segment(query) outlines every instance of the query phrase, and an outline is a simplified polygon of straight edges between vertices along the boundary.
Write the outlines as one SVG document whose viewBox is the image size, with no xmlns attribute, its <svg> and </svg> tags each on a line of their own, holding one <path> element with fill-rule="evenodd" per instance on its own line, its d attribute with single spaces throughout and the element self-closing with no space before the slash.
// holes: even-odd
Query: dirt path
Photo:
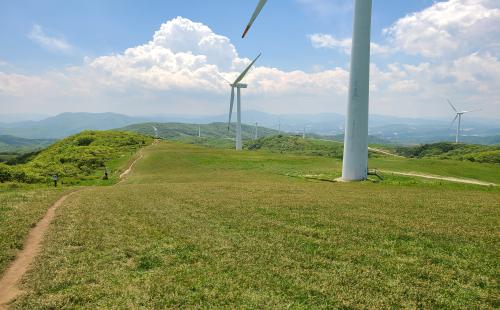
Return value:
<svg viewBox="0 0 500 310">
<path fill-rule="evenodd" d="M 406 157 L 402 156 L 395 154 L 391 153 L 387 151 L 376 148 L 370 147 L 368 147 L 368 150 L 373 152 L 382 154 L 394 157 L 400 158 L 404 158 Z"/>
<path fill-rule="evenodd" d="M 30 265 L 40 250 L 40 245 L 43 239 L 43 237 L 55 215 L 56 209 L 63 204 L 66 199 L 75 192 L 64 195 L 55 202 L 47 211 L 45 215 L 29 233 L 22 250 L 1 277 L 0 282 L 0 309 L 6 309 L 6 305 L 21 293 L 21 290 L 18 288 L 17 284 L 28 269 Z"/>
<path fill-rule="evenodd" d="M 422 177 L 420 178 L 434 179 L 448 181 L 458 183 L 469 184 L 487 186 L 497 186 L 497 184 L 471 179 L 465 179 L 453 177 L 449 177 L 436 175 L 425 174 L 421 173 L 407 172 L 398 172 L 394 171 L 380 170 L 380 172 L 398 175 L 407 176 Z"/>
<path fill-rule="evenodd" d="M 122 182 L 125 177 L 130 173 L 133 167 L 139 160 L 143 158 L 142 148 L 139 152 L 139 157 L 135 159 L 127 169 L 121 174 L 120 174 L 119 178 L 121 181 L 119 182 Z"/>
<path fill-rule="evenodd" d="M 23 246 L 23 250 L 18 253 L 15 259 L 7 269 L 1 276 L 0 281 L 0 310 L 7 309 L 7 305 L 15 299 L 22 291 L 19 289 L 18 284 L 21 279 L 28 270 L 30 265 L 39 252 L 44 235 L 49 227 L 55 215 L 57 208 L 60 207 L 69 196 L 79 191 L 79 190 L 65 195 L 60 198 L 49 208 L 44 216 L 29 233 Z M 141 148 L 139 157 L 133 161 L 130 165 L 120 176 L 121 182 L 131 171 L 133 167 L 139 160 L 143 158 L 143 153 Z M 154 144 L 157 144 L 156 140 Z"/>
</svg>

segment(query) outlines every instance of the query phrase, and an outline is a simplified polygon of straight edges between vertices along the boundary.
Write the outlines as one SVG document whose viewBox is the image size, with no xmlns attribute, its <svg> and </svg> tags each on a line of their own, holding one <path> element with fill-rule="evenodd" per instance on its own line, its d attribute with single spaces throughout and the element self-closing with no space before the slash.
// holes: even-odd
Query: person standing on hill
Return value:
<svg viewBox="0 0 500 310">
<path fill-rule="evenodd" d="M 55 173 L 52 177 L 52 179 L 54 183 L 54 187 L 57 187 L 58 177 L 57 173 L 56 175 Z"/>
</svg>

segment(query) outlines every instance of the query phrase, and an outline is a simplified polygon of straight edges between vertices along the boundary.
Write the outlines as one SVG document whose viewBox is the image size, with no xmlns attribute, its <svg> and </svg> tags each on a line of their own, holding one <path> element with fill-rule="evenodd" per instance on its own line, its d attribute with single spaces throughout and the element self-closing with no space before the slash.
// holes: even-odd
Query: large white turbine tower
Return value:
<svg viewBox="0 0 500 310">
<path fill-rule="evenodd" d="M 354 20 L 351 59 L 351 65 L 348 103 L 345 136 L 342 179 L 346 181 L 357 181 L 367 179 L 368 149 L 368 118 L 370 51 L 371 23 L 372 0 L 355 0 L 354 13 Z M 245 36 L 259 14 L 267 0 L 260 0 L 243 34 Z"/>
<path fill-rule="evenodd" d="M 358 181 L 367 179 L 368 167 L 368 125 L 369 103 L 370 47 L 371 39 L 371 32 L 372 0 L 355 0 L 353 33 L 351 55 L 351 62 L 347 112 L 345 133 L 342 178 L 345 181 Z"/>
<path fill-rule="evenodd" d="M 237 114 L 236 137 L 236 150 L 240 151 L 242 148 L 241 124 L 241 88 L 247 88 L 247 84 L 242 84 L 241 82 L 252 67 L 261 55 L 260 53 L 247 67 L 236 79 L 233 83 L 230 84 L 231 88 L 231 94 L 230 105 L 228 127 L 228 131 L 230 128 L 230 126 L 233 109 L 234 101 L 234 93 L 235 87 L 237 90 Z"/>
<path fill-rule="evenodd" d="M 449 99 L 447 99 L 448 102 L 451 107 L 456 114 L 456 115 L 451 124 L 451 126 L 458 120 L 456 135 L 456 142 L 458 145 L 459 141 L 460 135 L 461 130 L 462 116 L 467 113 L 478 111 L 480 111 L 479 109 L 468 111 L 458 111 L 454 105 L 453 105 Z"/>
</svg>

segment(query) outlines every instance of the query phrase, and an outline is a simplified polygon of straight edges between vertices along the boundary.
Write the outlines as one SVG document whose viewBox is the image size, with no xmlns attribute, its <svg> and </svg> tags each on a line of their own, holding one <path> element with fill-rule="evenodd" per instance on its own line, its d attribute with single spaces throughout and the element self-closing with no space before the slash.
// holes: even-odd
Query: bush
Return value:
<svg viewBox="0 0 500 310">
<path fill-rule="evenodd" d="M 102 176 L 96 172 L 106 166 L 109 161 L 119 158 L 124 154 L 128 154 L 134 152 L 146 143 L 152 140 L 139 134 L 109 131 L 86 131 L 57 142 L 46 149 L 37 153 L 30 154 L 28 162 L 11 167 L 10 173 L 4 172 L 6 179 L 9 174 L 11 179 L 19 182 L 28 183 L 33 183 L 44 182 L 54 174 L 56 174 L 63 178 L 71 178 L 74 183 L 80 180 L 87 180 L 98 179 Z"/>
<path fill-rule="evenodd" d="M 0 163 L 0 182 L 3 183 L 12 180 L 12 169 L 8 166 L 2 163 Z"/>
<path fill-rule="evenodd" d="M 490 151 L 471 154 L 466 156 L 465 158 L 470 161 L 478 162 L 483 163 L 487 163 L 500 164 L 500 150 L 496 150 L 494 151 Z"/>
</svg>

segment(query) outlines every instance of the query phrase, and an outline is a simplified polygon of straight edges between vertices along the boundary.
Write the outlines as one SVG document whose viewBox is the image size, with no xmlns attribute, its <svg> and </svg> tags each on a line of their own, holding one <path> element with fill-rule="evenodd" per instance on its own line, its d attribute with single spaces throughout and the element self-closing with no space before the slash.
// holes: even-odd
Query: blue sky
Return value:
<svg viewBox="0 0 500 310">
<path fill-rule="evenodd" d="M 247 39 L 241 40 L 240 35 L 257 1 L 203 0 L 164 1 L 47 1 L 19 1 L 0 2 L 0 110 L 6 113 L 84 111 L 96 112 L 111 111 L 132 114 L 151 114 L 161 109 L 161 113 L 194 114 L 223 113 L 227 108 L 228 91 L 217 76 L 231 78 L 260 51 L 264 55 L 247 79 L 252 83 L 246 95 L 244 109 L 256 109 L 274 113 L 303 113 L 305 105 L 310 113 L 333 112 L 344 113 L 352 20 L 352 0 L 269 0 Z M 450 112 L 444 99 L 448 97 L 465 108 L 478 106 L 483 109 L 482 116 L 500 115 L 499 98 L 499 76 L 500 4 L 498 0 L 449 0 L 440 2 L 427 0 L 374 0 L 372 30 L 372 72 L 371 109 L 373 113 L 415 117 L 444 116 Z M 199 48 L 199 40 L 217 40 L 217 47 Z M 152 38 L 157 30 L 159 37 L 174 36 L 165 40 Z"/>
<path fill-rule="evenodd" d="M 0 59 L 13 64 L 27 72 L 37 72 L 69 64 L 80 64 L 84 55 L 92 57 L 113 53 L 118 53 L 129 47 L 138 45 L 148 41 L 161 24 L 178 16 L 182 16 L 203 23 L 219 34 L 229 37 L 242 56 L 251 57 L 261 51 L 265 53 L 262 64 L 288 70 L 297 69 L 308 70 L 319 63 L 332 66 L 344 65 L 349 59 L 345 54 L 326 51 L 318 51 L 312 48 L 306 36 L 316 32 L 333 33 L 340 37 L 348 37 L 351 33 L 352 14 L 350 1 L 328 1 L 334 4 L 321 11 L 313 5 L 292 0 L 269 1 L 254 29 L 255 34 L 249 36 L 245 41 L 240 39 L 242 28 L 256 5 L 253 0 L 227 1 L 186 0 L 182 1 L 124 1 L 116 0 L 58 1 L 22 0 L 20 1 L 5 1 L 0 4 L 0 38 L 4 45 L 0 52 Z M 374 1 L 373 15 L 373 41 L 379 41 L 383 29 L 389 26 L 400 17 L 428 6 L 433 1 L 427 0 L 402 1 L 398 0 Z M 27 36 L 34 24 L 40 25 L 50 35 L 63 38 L 79 50 L 73 54 L 69 55 L 54 54 L 41 48 Z"/>
</svg>

